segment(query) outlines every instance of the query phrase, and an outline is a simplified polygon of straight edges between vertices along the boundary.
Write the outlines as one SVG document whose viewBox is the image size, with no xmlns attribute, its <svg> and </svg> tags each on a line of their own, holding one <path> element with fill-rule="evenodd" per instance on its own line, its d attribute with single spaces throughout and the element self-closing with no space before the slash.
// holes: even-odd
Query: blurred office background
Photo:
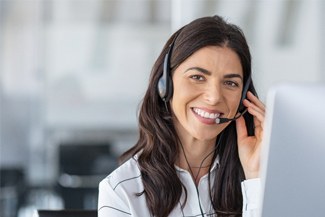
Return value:
<svg viewBox="0 0 325 217">
<path fill-rule="evenodd" d="M 172 32 L 197 17 L 218 14 L 242 27 L 250 44 L 253 57 L 253 75 L 260 97 L 264 100 L 268 90 L 274 84 L 284 81 L 311 82 L 325 82 L 325 1 L 321 0 L 114 0 L 0 0 L 0 182 L 0 217 L 27 217 L 35 209 L 97 209 L 97 183 L 116 167 L 118 155 L 135 143 L 137 136 L 137 109 L 147 84 L 150 71 L 154 61 Z"/>
</svg>

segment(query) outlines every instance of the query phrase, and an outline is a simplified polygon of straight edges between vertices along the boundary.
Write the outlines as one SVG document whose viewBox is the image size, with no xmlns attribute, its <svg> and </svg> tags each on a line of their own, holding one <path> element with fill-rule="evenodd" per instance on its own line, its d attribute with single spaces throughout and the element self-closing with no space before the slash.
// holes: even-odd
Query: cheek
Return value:
<svg viewBox="0 0 325 217">
<path fill-rule="evenodd" d="M 182 116 L 186 115 L 186 109 L 188 109 L 188 104 L 195 98 L 194 95 L 195 95 L 194 92 L 195 92 L 192 87 L 192 90 L 188 85 L 184 84 L 180 84 L 180 85 L 175 86 L 173 96 L 171 100 L 171 105 L 172 109 L 177 116 Z"/>
<path fill-rule="evenodd" d="M 187 91 L 180 91 L 176 89 L 175 90 L 173 96 L 171 100 L 172 110 L 173 108 L 174 112 L 183 112 L 183 111 L 186 107 L 189 97 L 187 93 Z"/>
<path fill-rule="evenodd" d="M 230 107 L 232 112 L 236 113 L 240 105 L 241 101 L 241 97 L 231 97 L 229 101 L 229 107 Z"/>
</svg>

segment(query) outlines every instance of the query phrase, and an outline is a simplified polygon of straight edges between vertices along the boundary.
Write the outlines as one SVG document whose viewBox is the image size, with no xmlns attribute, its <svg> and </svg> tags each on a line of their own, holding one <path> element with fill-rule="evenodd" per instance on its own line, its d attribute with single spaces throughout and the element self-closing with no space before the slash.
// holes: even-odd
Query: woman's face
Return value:
<svg viewBox="0 0 325 217">
<path fill-rule="evenodd" d="M 213 46 L 209 46 L 200 49 L 193 54 L 177 67 L 173 74 L 173 85 L 174 89 L 173 96 L 171 100 L 171 105 L 174 115 L 174 121 L 175 127 L 181 138 L 190 138 L 200 140 L 214 140 L 217 136 L 230 122 L 222 124 L 215 124 L 216 117 L 220 117 L 233 118 L 236 114 L 240 102 L 243 85 L 243 73 L 241 63 L 238 55 L 232 50 L 226 47 Z"/>
</svg>

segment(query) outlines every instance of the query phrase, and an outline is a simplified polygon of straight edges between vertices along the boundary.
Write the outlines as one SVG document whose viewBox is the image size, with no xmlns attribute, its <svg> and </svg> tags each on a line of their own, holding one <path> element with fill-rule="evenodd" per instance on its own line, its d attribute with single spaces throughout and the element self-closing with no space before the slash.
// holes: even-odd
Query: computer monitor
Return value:
<svg viewBox="0 0 325 217">
<path fill-rule="evenodd" d="M 311 217 L 325 216 L 325 84 L 284 84 L 273 87 L 270 91 L 267 97 L 267 109 L 262 150 L 261 175 L 262 187 L 260 216 L 265 217 Z"/>
</svg>

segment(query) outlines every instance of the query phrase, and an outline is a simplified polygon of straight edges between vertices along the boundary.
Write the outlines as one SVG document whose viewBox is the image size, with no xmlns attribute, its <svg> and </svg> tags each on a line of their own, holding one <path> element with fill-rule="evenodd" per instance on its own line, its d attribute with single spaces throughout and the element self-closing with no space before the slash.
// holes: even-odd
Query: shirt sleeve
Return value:
<svg viewBox="0 0 325 217">
<path fill-rule="evenodd" d="M 98 203 L 98 217 L 108 217 L 112 216 L 117 217 L 122 217 L 131 216 L 131 213 L 127 204 L 114 190 L 110 184 L 109 181 L 109 177 L 100 182 L 99 186 Z"/>
<path fill-rule="evenodd" d="M 257 179 L 251 179 L 243 181 L 241 184 L 243 199 L 243 217 L 257 217 L 259 213 L 260 196 L 261 188 L 261 182 L 259 178 L 255 178 Z"/>
</svg>

